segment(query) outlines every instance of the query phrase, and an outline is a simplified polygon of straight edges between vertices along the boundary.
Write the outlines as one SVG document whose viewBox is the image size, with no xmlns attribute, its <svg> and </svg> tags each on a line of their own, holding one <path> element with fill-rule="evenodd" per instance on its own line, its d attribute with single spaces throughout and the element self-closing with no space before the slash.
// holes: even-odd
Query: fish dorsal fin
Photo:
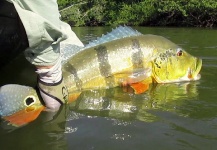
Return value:
<svg viewBox="0 0 217 150">
<path fill-rule="evenodd" d="M 136 30 L 132 29 L 131 27 L 125 26 L 120 26 L 114 29 L 110 32 L 97 38 L 97 39 L 92 41 L 83 48 L 95 47 L 94 46 L 108 42 L 119 39 L 132 36 L 137 36 L 142 34 Z"/>
<path fill-rule="evenodd" d="M 85 47 L 81 47 L 76 45 L 73 45 L 69 43 L 63 41 L 60 45 L 60 49 L 62 56 L 62 60 L 63 64 L 72 56 L 79 52 L 88 48 L 96 46 L 100 44 L 101 44 L 115 40 L 123 38 L 133 36 L 137 36 L 142 34 L 136 30 L 132 29 L 131 27 L 125 26 L 120 26 L 114 29 L 110 32 L 97 38 L 97 39 L 90 42 Z"/>
<path fill-rule="evenodd" d="M 79 46 L 70 44 L 62 42 L 60 45 L 60 49 L 62 60 L 62 64 L 66 63 L 68 59 L 83 49 L 81 48 L 83 47 Z"/>
</svg>

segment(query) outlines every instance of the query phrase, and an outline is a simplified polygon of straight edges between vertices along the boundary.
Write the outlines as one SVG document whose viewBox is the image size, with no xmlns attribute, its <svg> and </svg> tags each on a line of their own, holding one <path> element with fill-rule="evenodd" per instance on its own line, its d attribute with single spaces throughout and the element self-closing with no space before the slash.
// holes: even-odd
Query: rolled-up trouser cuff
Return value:
<svg viewBox="0 0 217 150">
<path fill-rule="evenodd" d="M 61 24 L 61 20 L 59 19 L 59 15 L 58 8 L 56 2 L 56 0 L 42 1 L 31 1 L 25 0 L 23 1 L 13 1 L 13 3 L 23 24 L 27 34 L 29 45 L 29 46 L 25 51 L 25 55 L 28 61 L 34 65 L 43 66 L 49 66 L 54 65 L 60 56 L 60 42 L 66 39 L 67 35 L 61 31 L 60 24 Z M 44 5 L 46 4 L 50 6 L 49 7 Z M 30 7 L 24 7 L 26 6 L 32 6 Z M 44 9 L 47 8 L 47 10 Z"/>
<path fill-rule="evenodd" d="M 41 49 L 33 48 L 27 48 L 25 51 L 25 56 L 28 61 L 32 64 L 38 66 L 50 66 L 55 65 L 58 60 L 58 58 L 59 60 L 61 55 L 60 52 L 60 43 L 54 44 L 46 43 L 39 47 Z"/>
</svg>

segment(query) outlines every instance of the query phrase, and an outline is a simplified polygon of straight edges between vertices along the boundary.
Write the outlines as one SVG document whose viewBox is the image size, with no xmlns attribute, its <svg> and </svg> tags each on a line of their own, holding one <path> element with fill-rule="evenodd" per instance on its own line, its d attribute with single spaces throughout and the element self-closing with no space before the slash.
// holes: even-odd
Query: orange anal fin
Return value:
<svg viewBox="0 0 217 150">
<path fill-rule="evenodd" d="M 139 83 L 133 83 L 129 85 L 134 89 L 134 93 L 136 94 L 140 94 L 143 93 L 149 89 L 149 84 L 146 84 L 138 82 Z"/>
<path fill-rule="evenodd" d="M 44 109 L 46 107 L 42 106 L 37 107 L 31 106 L 29 107 L 28 107 L 24 110 L 22 110 L 9 116 L 3 117 L 3 119 L 7 121 L 11 124 L 18 127 L 25 125 L 35 120 Z"/>
</svg>

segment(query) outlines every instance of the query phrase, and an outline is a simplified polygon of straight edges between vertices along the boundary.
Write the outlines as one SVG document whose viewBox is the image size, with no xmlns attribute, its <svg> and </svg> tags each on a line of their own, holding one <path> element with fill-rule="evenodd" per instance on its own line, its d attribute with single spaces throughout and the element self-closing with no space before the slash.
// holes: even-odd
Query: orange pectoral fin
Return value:
<svg viewBox="0 0 217 150">
<path fill-rule="evenodd" d="M 134 89 L 134 93 L 136 94 L 140 94 L 143 93 L 149 89 L 149 84 L 145 84 L 140 82 L 136 83 L 133 83 L 129 85 Z"/>
<path fill-rule="evenodd" d="M 120 84 L 120 85 L 125 87 L 132 84 L 141 82 L 145 81 L 151 77 L 151 69 L 149 68 L 141 68 L 133 69 L 132 71 L 132 68 L 126 71 L 123 71 L 119 73 L 115 73 L 114 76 L 116 80 L 116 82 Z"/>
<path fill-rule="evenodd" d="M 16 113 L 9 116 L 3 117 L 3 119 L 7 121 L 11 124 L 17 127 L 19 127 L 27 124 L 35 120 L 44 109 L 46 107 L 42 106 L 36 107 L 37 106 L 33 107 L 35 106 L 30 106 L 28 107 L 24 110 L 22 110 Z"/>
<path fill-rule="evenodd" d="M 149 88 L 149 84 L 151 84 L 153 82 L 151 77 L 149 77 L 144 80 L 139 82 L 132 83 L 126 82 L 128 83 L 124 83 L 123 81 L 122 86 L 124 90 L 124 91 L 132 93 L 132 89 L 135 94 L 140 94 L 146 92 Z"/>
</svg>

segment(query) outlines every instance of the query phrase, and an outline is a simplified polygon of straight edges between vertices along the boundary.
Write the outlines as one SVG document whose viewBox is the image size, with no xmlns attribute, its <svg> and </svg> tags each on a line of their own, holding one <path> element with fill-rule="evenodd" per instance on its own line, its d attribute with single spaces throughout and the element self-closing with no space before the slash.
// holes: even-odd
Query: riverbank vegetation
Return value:
<svg viewBox="0 0 217 150">
<path fill-rule="evenodd" d="M 88 26 L 111 25 L 119 25 L 119 24 L 147 26 L 181 26 L 204 27 L 217 27 L 217 0 L 153 0 L 58 0 L 59 7 L 61 16 L 63 20 L 67 22 L 72 26 Z"/>
</svg>

